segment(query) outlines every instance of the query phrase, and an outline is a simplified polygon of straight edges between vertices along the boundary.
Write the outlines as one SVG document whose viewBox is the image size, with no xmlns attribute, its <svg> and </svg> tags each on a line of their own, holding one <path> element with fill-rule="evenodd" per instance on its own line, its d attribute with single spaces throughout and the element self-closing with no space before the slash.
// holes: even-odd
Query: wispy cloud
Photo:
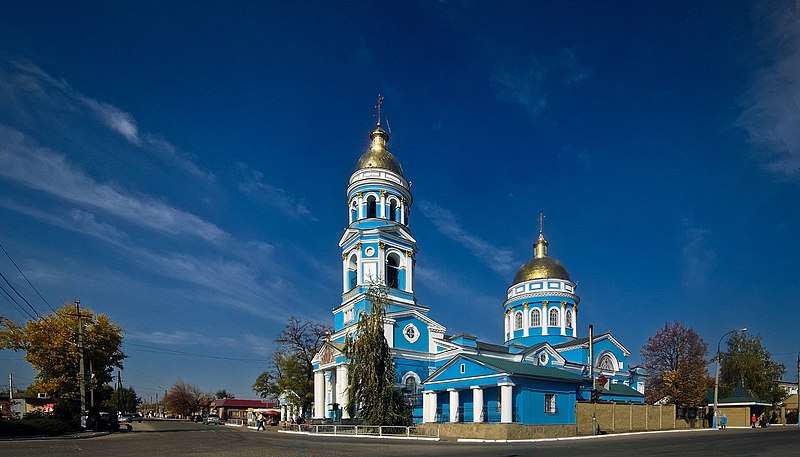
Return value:
<svg viewBox="0 0 800 457">
<path fill-rule="evenodd" d="M 240 163 L 239 166 L 244 175 L 238 186 L 239 190 L 259 202 L 280 211 L 288 216 L 316 221 L 316 219 L 305 205 L 303 201 L 289 194 L 283 189 L 274 186 L 264 181 L 263 173 L 257 170 L 252 170 L 246 164 Z"/>
<path fill-rule="evenodd" d="M 590 77 L 594 72 L 580 65 L 578 56 L 573 49 L 562 49 L 557 58 L 545 63 L 535 55 L 531 56 L 526 66 L 522 68 L 514 68 L 515 64 L 507 63 L 500 66 L 492 75 L 492 80 L 496 95 L 499 100 L 512 104 L 521 106 L 531 118 L 537 118 L 547 108 L 552 93 L 572 86 Z"/>
<path fill-rule="evenodd" d="M 508 273 L 516 269 L 513 254 L 510 250 L 497 247 L 468 233 L 463 229 L 453 213 L 449 210 L 432 203 L 424 201 L 418 204 L 422 214 L 432 222 L 439 232 L 462 245 L 479 260 L 483 261 L 493 270 L 500 273 Z"/>
<path fill-rule="evenodd" d="M 701 287 L 706 283 L 716 263 L 716 254 L 714 250 L 708 246 L 709 242 L 710 230 L 704 228 L 694 223 L 690 218 L 684 219 L 684 244 L 682 248 L 682 256 L 684 264 L 683 272 L 684 276 L 683 281 L 686 286 L 691 287 Z"/>
<path fill-rule="evenodd" d="M 783 179 L 800 177 L 800 11 L 796 1 L 764 2 L 754 12 L 756 19 L 767 31 L 760 44 L 768 63 L 754 72 L 740 102 L 744 110 L 736 123 L 748 132 L 750 141 L 762 156 L 763 168 Z"/>
<path fill-rule="evenodd" d="M 130 223 L 173 235 L 180 234 L 192 235 L 208 241 L 219 243 L 229 238 L 228 234 L 217 226 L 194 215 L 168 205 L 163 202 L 143 196 L 135 196 L 109 184 L 102 184 L 95 181 L 80 168 L 68 162 L 65 156 L 41 146 L 18 131 L 0 124 L 0 162 L 4 164 L 0 169 L 0 176 L 30 188 L 44 192 L 66 201 L 99 209 L 124 219 Z"/>
<path fill-rule="evenodd" d="M 76 112 L 87 112 L 102 125 L 132 144 L 146 150 L 170 165 L 174 165 L 196 177 L 208 180 L 215 180 L 214 175 L 199 168 L 194 162 L 195 158 L 191 155 L 180 151 L 172 144 L 158 135 L 141 131 L 133 115 L 114 105 L 91 97 L 73 88 L 64 80 L 53 77 L 33 63 L 16 61 L 11 63 L 16 70 L 15 74 L 0 73 L 0 83 L 7 91 L 34 94 L 44 101 L 50 108 L 56 107 L 64 110 Z"/>
</svg>

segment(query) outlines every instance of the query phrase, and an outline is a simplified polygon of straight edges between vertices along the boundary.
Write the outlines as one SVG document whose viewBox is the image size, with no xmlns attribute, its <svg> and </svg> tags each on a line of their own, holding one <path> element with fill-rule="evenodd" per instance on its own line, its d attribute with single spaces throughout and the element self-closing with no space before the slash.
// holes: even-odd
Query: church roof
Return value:
<svg viewBox="0 0 800 457">
<path fill-rule="evenodd" d="M 644 397 L 644 395 L 635 389 L 627 385 L 618 383 L 611 383 L 607 389 L 600 388 L 602 394 L 608 394 L 616 396 L 637 397 Z"/>
<path fill-rule="evenodd" d="M 363 153 L 357 162 L 355 169 L 358 170 L 369 168 L 379 168 L 386 169 L 403 177 L 402 167 L 397 160 L 385 146 L 388 142 L 389 136 L 379 125 L 371 132 L 370 136 L 372 141 L 369 149 Z"/>
<path fill-rule="evenodd" d="M 528 363 L 517 362 L 485 356 L 463 354 L 462 357 L 501 371 L 510 375 L 519 375 L 566 381 L 583 382 L 589 380 L 586 377 L 557 368 L 535 365 Z"/>
</svg>

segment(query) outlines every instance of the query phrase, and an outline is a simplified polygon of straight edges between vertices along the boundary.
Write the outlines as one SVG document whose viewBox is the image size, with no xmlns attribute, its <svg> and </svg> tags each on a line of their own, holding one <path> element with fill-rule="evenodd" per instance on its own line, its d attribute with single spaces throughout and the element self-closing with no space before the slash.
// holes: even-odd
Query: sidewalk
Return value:
<svg viewBox="0 0 800 457">
<path fill-rule="evenodd" d="M 108 431 L 95 432 L 89 431 L 79 432 L 55 436 L 43 436 L 39 435 L 23 436 L 14 436 L 0 437 L 0 441 L 15 441 L 38 440 L 55 440 L 78 439 L 92 438 L 96 437 L 109 435 L 112 432 Z"/>
</svg>

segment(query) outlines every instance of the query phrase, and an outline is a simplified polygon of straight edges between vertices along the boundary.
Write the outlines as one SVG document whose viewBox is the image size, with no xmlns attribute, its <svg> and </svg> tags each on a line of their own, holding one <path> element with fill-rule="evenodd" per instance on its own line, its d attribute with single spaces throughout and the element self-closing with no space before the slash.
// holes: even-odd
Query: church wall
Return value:
<svg viewBox="0 0 800 457">
<path fill-rule="evenodd" d="M 525 424 L 575 424 L 574 404 L 576 399 L 575 385 L 559 382 L 536 380 L 523 380 L 512 378 L 516 385 L 514 389 L 515 397 L 514 421 Z M 556 411 L 553 415 L 545 413 L 545 394 L 555 394 L 556 402 Z"/>
<path fill-rule="evenodd" d="M 408 317 L 395 318 L 394 337 L 394 347 L 399 349 L 414 350 L 427 353 L 429 344 L 429 332 L 427 324 L 413 317 Z M 412 338 L 413 342 L 406 337 L 406 327 L 412 324 L 416 329 L 416 337 Z"/>
</svg>

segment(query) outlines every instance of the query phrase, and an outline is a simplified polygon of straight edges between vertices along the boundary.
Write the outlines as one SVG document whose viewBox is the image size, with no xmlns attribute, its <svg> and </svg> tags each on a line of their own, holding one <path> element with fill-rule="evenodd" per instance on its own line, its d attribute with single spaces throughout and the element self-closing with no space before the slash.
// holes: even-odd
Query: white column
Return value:
<svg viewBox="0 0 800 457">
<path fill-rule="evenodd" d="M 565 311 L 565 302 L 561 302 L 560 315 L 561 336 L 566 336 L 566 329 L 565 324 L 566 326 Z"/>
<path fill-rule="evenodd" d="M 547 312 L 547 307 L 548 303 L 549 302 L 545 301 L 542 304 L 542 314 L 541 318 L 542 322 L 542 335 L 544 336 L 548 336 L 549 316 Z"/>
<path fill-rule="evenodd" d="M 337 401 L 342 409 L 342 418 L 345 419 L 350 418 L 346 408 L 348 400 L 348 381 L 347 366 L 343 364 L 336 367 L 337 389 Z"/>
<path fill-rule="evenodd" d="M 405 225 L 406 224 L 405 217 L 405 199 L 401 199 L 400 204 L 400 220 L 401 224 Z"/>
<path fill-rule="evenodd" d="M 449 393 L 450 407 L 450 422 L 458 422 L 459 392 L 455 389 L 447 389 Z"/>
<path fill-rule="evenodd" d="M 529 336 L 530 318 L 529 306 L 527 302 L 523 306 L 523 337 L 525 337 Z"/>
<path fill-rule="evenodd" d="M 501 391 L 501 423 L 513 423 L 513 388 L 514 384 L 509 381 L 508 382 L 499 384 Z"/>
<path fill-rule="evenodd" d="M 573 319 L 572 336 L 573 338 L 577 338 L 577 329 L 578 325 L 577 320 L 577 305 L 573 306 Z"/>
<path fill-rule="evenodd" d="M 482 422 L 483 408 L 483 391 L 481 387 L 477 386 L 471 386 L 473 394 L 473 422 Z"/>
<path fill-rule="evenodd" d="M 432 419 L 433 415 L 431 413 L 432 407 L 430 402 L 435 401 L 434 393 L 429 391 L 423 391 L 423 424 L 435 421 Z M 434 404 L 433 409 L 435 412 L 435 406 Z"/>
<path fill-rule="evenodd" d="M 504 341 L 508 341 L 509 340 L 510 328 L 509 316 L 508 312 L 504 312 L 504 324 L 505 328 Z"/>
<path fill-rule="evenodd" d="M 379 217 L 386 219 L 389 219 L 388 215 L 386 211 L 386 191 L 381 191 L 380 194 L 380 203 L 381 211 Z"/>
<path fill-rule="evenodd" d="M 324 374 L 322 370 L 314 372 L 314 412 L 313 417 L 317 419 L 324 418 L 325 404 L 325 397 Z"/>
</svg>

